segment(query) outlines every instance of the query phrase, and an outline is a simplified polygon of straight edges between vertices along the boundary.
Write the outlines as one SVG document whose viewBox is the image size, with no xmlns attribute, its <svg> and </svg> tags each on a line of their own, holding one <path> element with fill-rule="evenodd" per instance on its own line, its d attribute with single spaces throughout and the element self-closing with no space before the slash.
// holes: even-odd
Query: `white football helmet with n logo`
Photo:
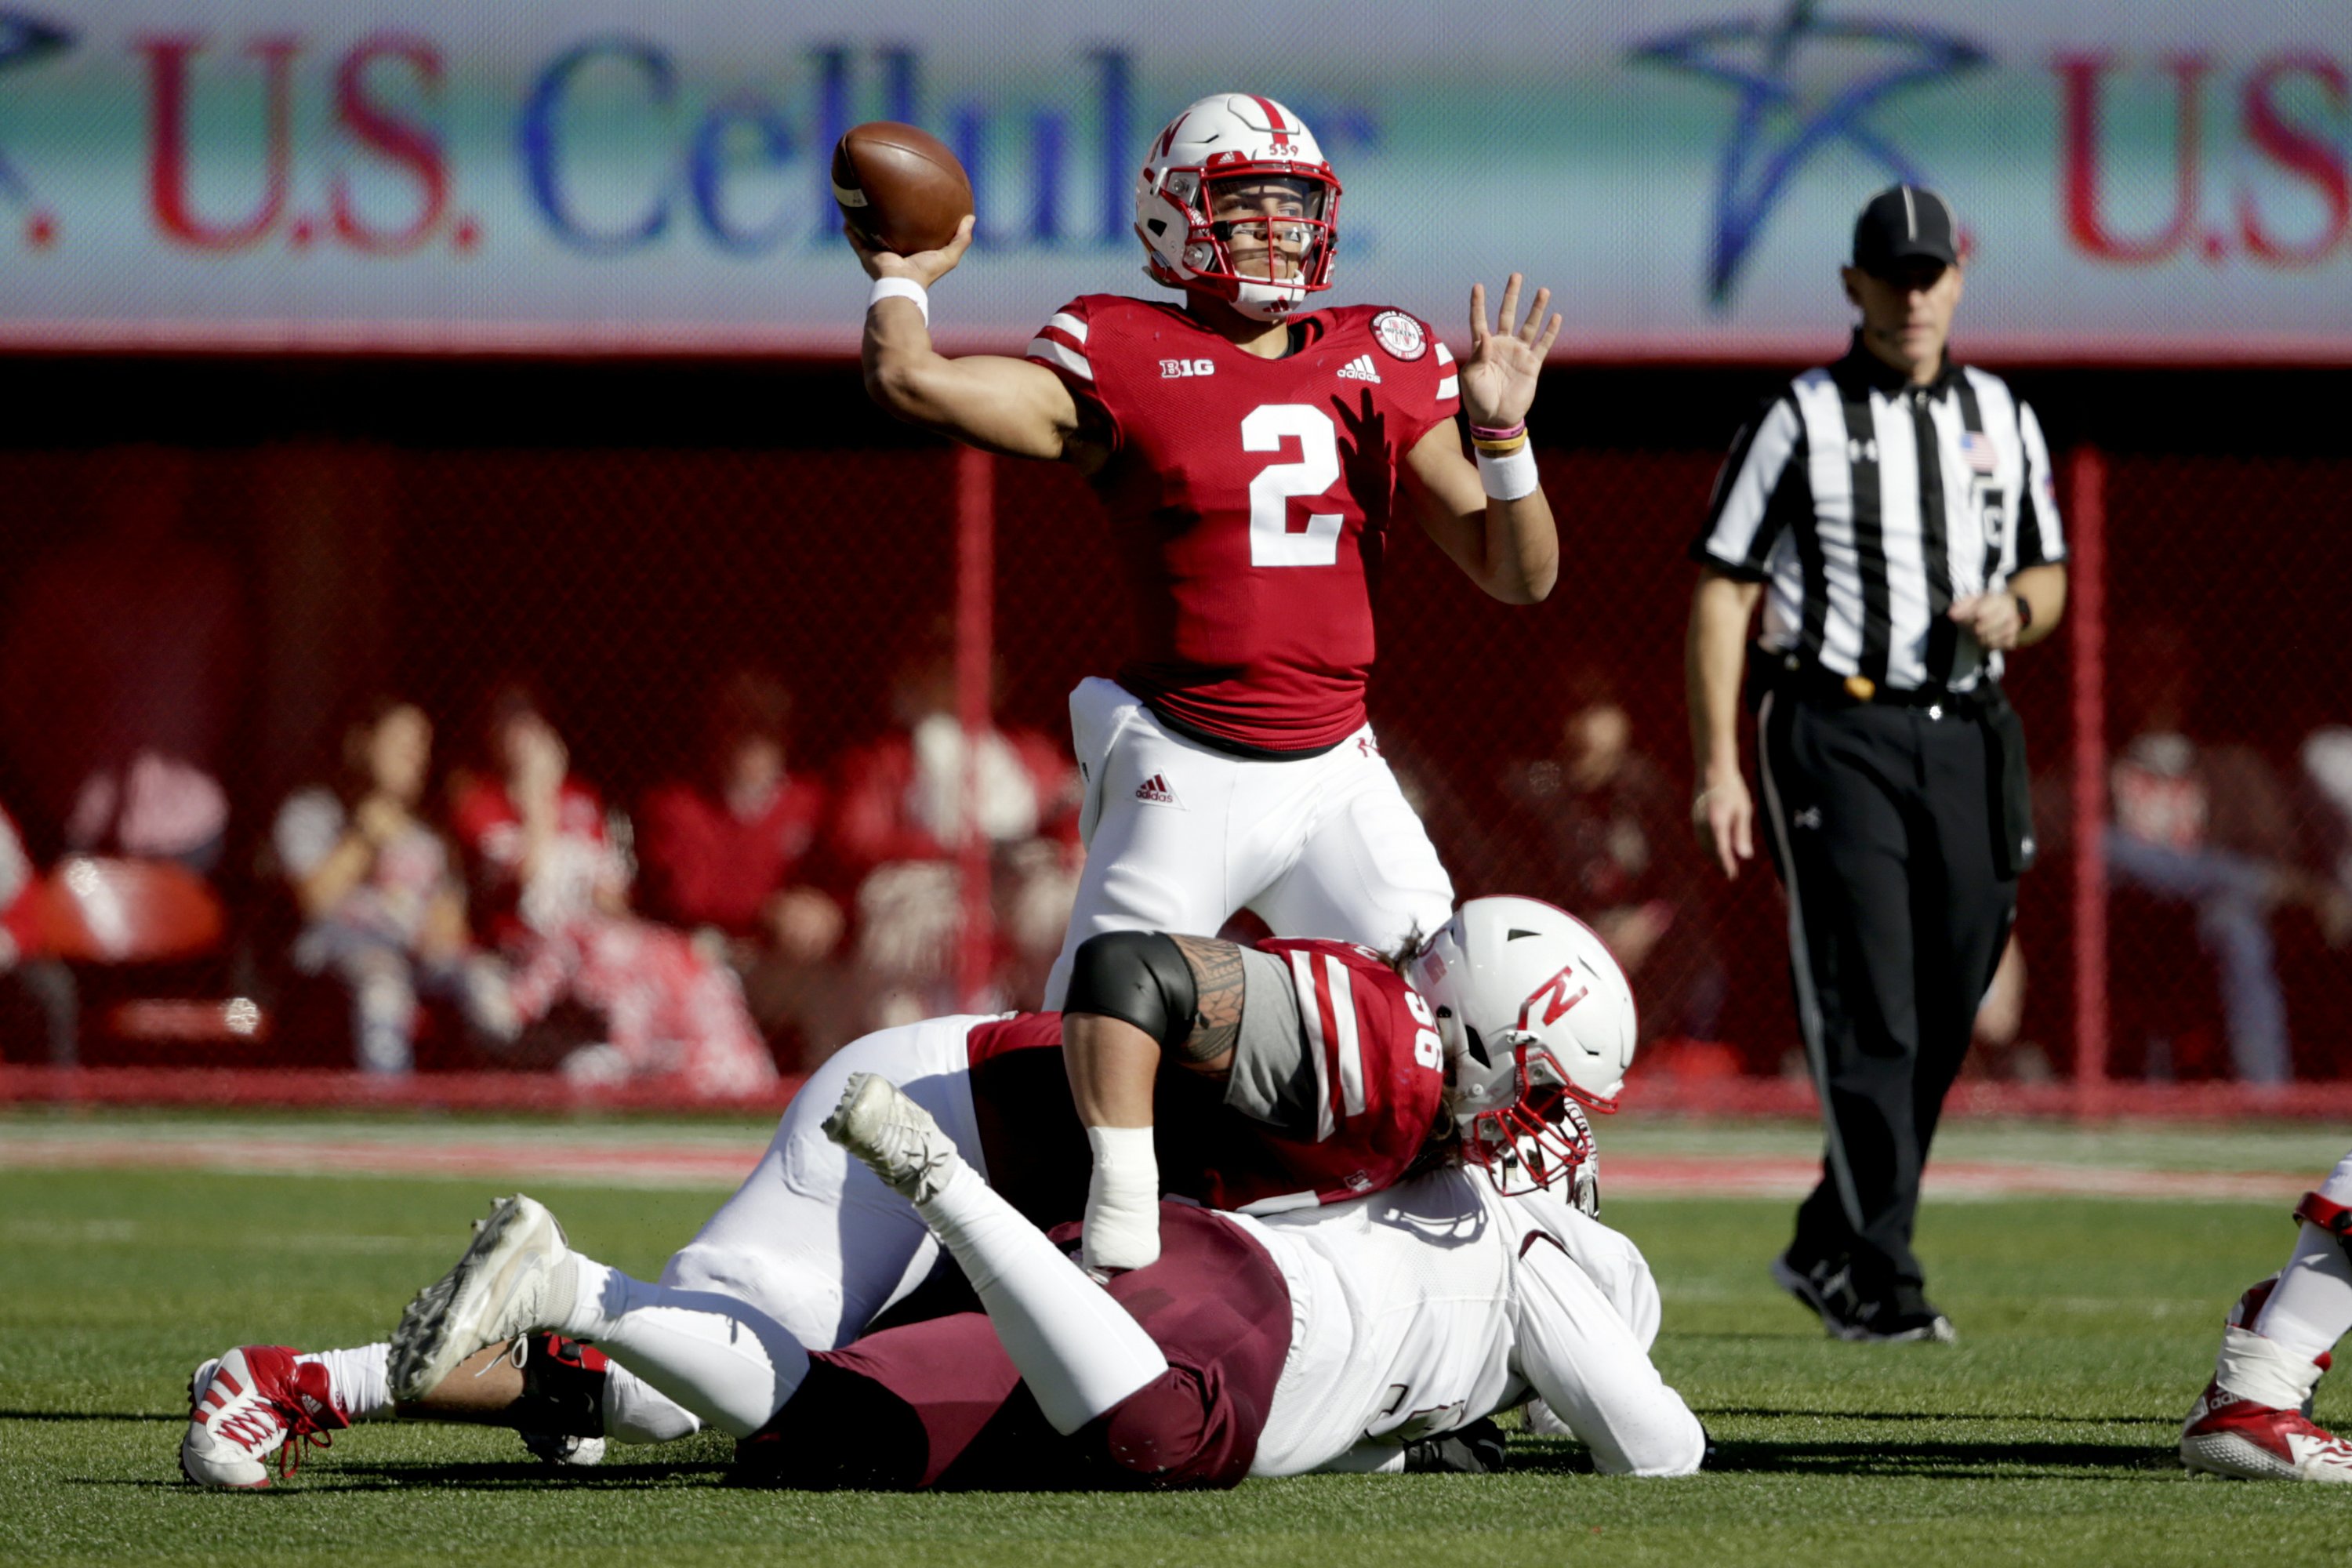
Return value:
<svg viewBox="0 0 2352 1568">
<path fill-rule="evenodd" d="M 1328 285 L 1340 186 L 1312 134 L 1288 109 L 1270 99 L 1252 94 L 1217 92 L 1190 104 L 1154 139 L 1138 179 L 1135 230 L 1148 249 L 1146 272 L 1161 284 L 1211 293 L 1256 321 L 1278 321 Z M 1291 199 L 1254 208 L 1245 216 L 1220 219 L 1214 211 L 1217 188 L 1245 183 L 1256 187 L 1281 187 Z M 1230 242 L 1236 228 L 1262 228 L 1266 259 L 1264 275 L 1246 275 L 1236 266 Z M 1284 277 L 1271 260 L 1278 251 L 1293 268 Z"/>
<path fill-rule="evenodd" d="M 1636 1011 L 1629 982 L 1597 934 L 1565 911 L 1537 900 L 1500 895 L 1467 900 L 1405 965 L 1406 979 L 1434 1006 L 1446 1061 L 1446 1101 L 1461 1131 L 1465 1159 L 1501 1180 L 1500 1166 L 1516 1165 L 1535 1186 L 1553 1178 L 1533 1165 L 1538 1152 L 1568 1171 L 1591 1154 L 1590 1144 L 1563 1103 L 1571 1100 L 1602 1112 L 1612 1111 L 1636 1048 Z"/>
</svg>

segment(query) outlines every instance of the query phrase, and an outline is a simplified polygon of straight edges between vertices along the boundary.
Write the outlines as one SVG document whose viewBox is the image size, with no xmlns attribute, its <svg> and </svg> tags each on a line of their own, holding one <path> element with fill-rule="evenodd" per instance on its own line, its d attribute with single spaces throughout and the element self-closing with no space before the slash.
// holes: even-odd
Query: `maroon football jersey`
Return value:
<svg viewBox="0 0 2352 1568">
<path fill-rule="evenodd" d="M 1320 940 L 1271 940 L 1255 945 L 1290 964 L 1318 1090 L 1317 1125 L 1311 1136 L 1289 1137 L 1223 1104 L 1223 1085 L 1177 1067 L 1164 1066 L 1156 1087 L 1155 1140 L 1163 1190 L 1220 1208 L 1269 1211 L 1344 1200 L 1385 1188 L 1400 1181 L 1428 1142 L 1438 1116 L 1443 1092 L 1442 1049 L 1428 1005 L 1371 949 Z M 1092 1158 L 1073 1106 L 1062 1061 L 1059 1014 L 1029 1014 L 979 1025 L 967 1037 L 972 1090 L 984 1163 L 991 1184 L 1041 1226 L 1082 1215 Z"/>
<path fill-rule="evenodd" d="M 1092 294 L 1066 304 L 1041 330 L 1026 355 L 1059 373 L 1108 436 L 1112 456 L 1095 478 L 1128 572 L 1139 645 L 1116 679 L 1163 715 L 1195 731 L 1258 750 L 1314 752 L 1339 744 L 1365 721 L 1364 690 L 1375 654 L 1372 609 L 1402 456 L 1435 426 L 1452 418 L 1459 404 L 1456 364 L 1427 324 L 1401 310 L 1347 306 L 1297 318 L 1297 350 L 1278 361 L 1252 356 L 1197 322 L 1177 303 Z"/>
</svg>

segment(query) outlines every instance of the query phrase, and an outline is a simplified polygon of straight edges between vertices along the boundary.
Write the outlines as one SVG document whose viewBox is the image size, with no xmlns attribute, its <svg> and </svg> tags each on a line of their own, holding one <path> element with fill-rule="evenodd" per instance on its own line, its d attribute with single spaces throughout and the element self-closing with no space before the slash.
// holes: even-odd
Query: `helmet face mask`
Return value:
<svg viewBox="0 0 2352 1568">
<path fill-rule="evenodd" d="M 1147 248 L 1146 271 L 1158 282 L 1217 298 L 1253 320 L 1278 321 L 1329 284 L 1340 186 L 1307 129 L 1281 105 L 1255 95 L 1218 94 L 1189 105 L 1157 138 L 1138 183 L 1136 232 Z"/>
<path fill-rule="evenodd" d="M 1521 1039 L 1511 1046 L 1516 1090 L 1507 1104 L 1469 1114 L 1462 1127 L 1461 1142 L 1464 1163 L 1482 1168 L 1499 1195 L 1513 1196 L 1542 1190 L 1566 1179 L 1573 1186 L 1577 1173 L 1593 1158 L 1593 1142 L 1588 1123 L 1575 1107 L 1575 1090 L 1541 1043 Z"/>
<path fill-rule="evenodd" d="M 1635 1047 L 1634 1002 L 1622 971 L 1595 933 L 1560 910 L 1532 899 L 1496 897 L 1469 900 L 1405 964 L 1405 976 L 1432 1007 L 1445 1059 L 1446 1104 L 1461 1131 L 1464 1161 L 1485 1167 L 1501 1191 L 1521 1191 L 1549 1184 L 1590 1161 L 1591 1143 L 1581 1108 L 1612 1112 Z"/>
</svg>

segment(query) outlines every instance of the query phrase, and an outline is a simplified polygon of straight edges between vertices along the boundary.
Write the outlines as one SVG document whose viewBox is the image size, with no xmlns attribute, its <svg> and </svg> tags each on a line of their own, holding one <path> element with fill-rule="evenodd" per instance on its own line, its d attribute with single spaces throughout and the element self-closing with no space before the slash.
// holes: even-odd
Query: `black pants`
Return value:
<svg viewBox="0 0 2352 1568">
<path fill-rule="evenodd" d="M 1836 706 L 1780 691 L 1767 696 L 1759 712 L 1765 832 L 1789 895 L 1791 971 L 1799 1017 L 1825 1117 L 1824 1175 L 1799 1212 L 1792 1258 L 1801 1268 L 1823 1260 L 1850 1262 L 1856 1289 L 1868 1297 L 1924 1279 L 1911 1247 L 1921 1174 L 1945 1097 L 1969 1047 L 1975 1012 L 1990 984 L 2015 912 L 2016 882 L 2000 875 L 1994 858 L 1991 775 L 1984 725 L 1966 712 L 1878 705 Z"/>
</svg>

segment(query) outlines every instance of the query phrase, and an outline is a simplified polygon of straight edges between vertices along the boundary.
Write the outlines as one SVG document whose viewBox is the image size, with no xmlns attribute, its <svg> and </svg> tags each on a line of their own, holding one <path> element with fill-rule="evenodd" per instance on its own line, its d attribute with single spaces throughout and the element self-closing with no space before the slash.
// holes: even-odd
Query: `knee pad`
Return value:
<svg viewBox="0 0 2352 1568">
<path fill-rule="evenodd" d="M 1115 931 L 1092 936 L 1077 948 L 1062 1011 L 1066 1014 L 1091 1014 L 1116 1018 L 1138 1027 L 1168 1050 L 1179 1047 L 1192 1032 L 1197 1004 L 1197 986 L 1190 966 L 1173 938 L 1160 932 Z"/>
</svg>

